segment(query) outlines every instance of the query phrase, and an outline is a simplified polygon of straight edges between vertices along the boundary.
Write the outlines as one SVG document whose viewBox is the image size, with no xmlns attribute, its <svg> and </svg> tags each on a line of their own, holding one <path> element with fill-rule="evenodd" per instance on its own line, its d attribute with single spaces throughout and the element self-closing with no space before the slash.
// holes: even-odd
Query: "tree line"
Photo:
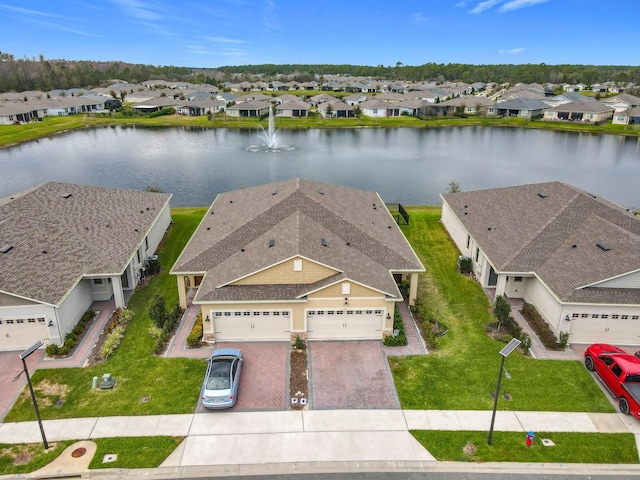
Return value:
<svg viewBox="0 0 640 480">
<path fill-rule="evenodd" d="M 11 54 L 0 51 L 0 92 L 37 90 L 46 91 L 57 89 L 106 87 L 114 80 L 121 80 L 131 83 L 138 83 L 154 79 L 176 82 L 204 83 L 221 86 L 223 82 L 289 80 L 301 82 L 313 80 L 328 75 L 361 76 L 402 81 L 456 81 L 468 83 L 480 82 L 515 83 L 591 84 L 612 81 L 624 84 L 630 82 L 640 85 L 640 66 L 605 66 L 583 65 L 511 64 L 477 65 L 451 63 L 447 64 L 428 63 L 417 66 L 403 65 L 400 61 L 394 66 L 374 66 L 318 64 L 313 65 L 297 64 L 277 64 L 225 66 L 214 68 L 197 68 L 173 66 L 159 66 L 111 61 L 107 62 L 93 61 L 49 60 L 41 55 L 37 58 L 25 58 L 17 59 Z"/>
</svg>

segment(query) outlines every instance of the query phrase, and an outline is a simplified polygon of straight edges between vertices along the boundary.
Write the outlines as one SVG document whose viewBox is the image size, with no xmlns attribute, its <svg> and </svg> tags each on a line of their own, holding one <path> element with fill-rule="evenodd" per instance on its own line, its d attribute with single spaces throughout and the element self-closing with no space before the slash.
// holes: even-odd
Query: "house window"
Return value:
<svg viewBox="0 0 640 480">
<path fill-rule="evenodd" d="M 262 315 L 265 316 L 269 316 L 270 314 L 270 312 L 266 311 L 262 312 Z"/>
<path fill-rule="evenodd" d="M 273 314 L 275 316 L 279 316 L 280 314 L 280 312 L 278 311 L 274 311 Z M 310 312 L 311 314 L 314 312 Z"/>
<path fill-rule="evenodd" d="M 373 114 L 377 114 L 378 113 L 378 109 L 373 109 Z"/>
<path fill-rule="evenodd" d="M 625 319 L 629 319 L 629 315 L 623 315 L 622 314 L 621 319 L 627 320 Z"/>
<path fill-rule="evenodd" d="M 22 324 L 24 323 L 24 319 L 18 319 L 17 318 L 16 323 L 21 324 Z"/>
<path fill-rule="evenodd" d="M 302 260 L 300 259 L 295 259 L 294 262 L 294 271 L 302 271 Z"/>
<path fill-rule="evenodd" d="M 601 317 L 603 319 L 608 319 L 609 315 L 607 314 L 602 314 Z"/>
<path fill-rule="evenodd" d="M 341 291 L 343 295 L 351 294 L 350 293 L 350 283 L 345 283 L 347 282 L 341 284 Z"/>
<path fill-rule="evenodd" d="M 467 235 L 467 245 L 466 243 L 467 250 L 469 248 L 470 244 L 470 235 Z"/>
<path fill-rule="evenodd" d="M 479 256 L 479 248 L 476 249 L 475 261 L 478 262 Z"/>
<path fill-rule="evenodd" d="M 215 313 L 214 311 L 214 316 L 216 317 L 220 317 L 222 316 L 222 312 L 216 311 Z M 227 313 L 231 313 L 229 312 L 224 312 Z"/>
<path fill-rule="evenodd" d="M 367 310 L 364 312 L 368 315 L 370 315 L 374 312 L 371 310 Z"/>
<path fill-rule="evenodd" d="M 375 310 L 375 312 L 373 312 L 377 315 L 381 315 L 382 314 L 382 310 Z"/>
<path fill-rule="evenodd" d="M 329 315 L 334 315 L 335 311 L 331 310 L 328 310 L 327 313 Z"/>
<path fill-rule="evenodd" d="M 319 315 L 324 315 L 324 310 L 318 310 L 317 313 Z"/>
<path fill-rule="evenodd" d="M 243 316 L 250 316 L 251 314 L 252 313 L 248 311 L 244 311 L 246 312 L 243 312 Z"/>
<path fill-rule="evenodd" d="M 28 323 L 36 323 L 36 322 L 35 318 L 29 318 L 28 321 Z"/>
<path fill-rule="evenodd" d="M 590 317 L 595 318 L 599 318 L 599 314 L 592 314 L 592 316 Z"/>
<path fill-rule="evenodd" d="M 523 277 L 519 276 L 515 276 L 517 277 L 514 277 L 514 282 L 522 282 Z"/>
<path fill-rule="evenodd" d="M 349 310 L 346 312 L 348 315 L 352 315 L 354 312 L 353 310 Z"/>
<path fill-rule="evenodd" d="M 238 312 L 234 312 L 234 316 L 242 316 L 242 312 L 236 311 Z"/>
<path fill-rule="evenodd" d="M 260 312 L 258 311 L 254 311 L 253 314 L 255 316 L 259 316 L 260 314 Z"/>
<path fill-rule="evenodd" d="M 101 278 L 95 278 L 97 279 L 93 279 L 93 284 L 96 285 L 102 285 L 103 283 L 103 279 Z"/>
<path fill-rule="evenodd" d="M 636 315 L 632 315 L 631 319 L 634 320 L 638 320 L 640 317 L 640 316 Z"/>
<path fill-rule="evenodd" d="M 37 319 L 38 321 L 38 323 L 45 323 L 45 318 L 41 317 Z"/>
<path fill-rule="evenodd" d="M 336 313 L 336 315 L 342 315 L 344 312 L 340 310 L 337 310 Z"/>
<path fill-rule="evenodd" d="M 362 315 L 363 311 L 361 310 L 357 310 L 356 309 L 355 314 L 360 315 Z"/>
<path fill-rule="evenodd" d="M 578 318 L 579 316 L 579 314 L 577 313 L 573 313 L 572 316 L 572 318 Z"/>
<path fill-rule="evenodd" d="M 617 314 L 612 314 L 612 319 L 619 319 L 619 315 Z"/>
<path fill-rule="evenodd" d="M 584 313 L 582 315 L 581 313 L 581 318 L 588 318 L 588 314 Z"/>
</svg>

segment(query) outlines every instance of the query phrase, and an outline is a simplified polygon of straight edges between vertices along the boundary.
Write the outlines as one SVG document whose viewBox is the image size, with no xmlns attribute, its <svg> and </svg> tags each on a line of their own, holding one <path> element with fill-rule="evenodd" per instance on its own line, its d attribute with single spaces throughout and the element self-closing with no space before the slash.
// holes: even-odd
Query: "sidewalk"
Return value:
<svg viewBox="0 0 640 480">
<path fill-rule="evenodd" d="M 409 430 L 419 429 L 488 431 L 492 411 L 376 410 L 304 410 L 299 411 L 245 412 L 215 412 L 194 414 L 127 417 L 110 417 L 50 420 L 42 422 L 48 441 L 69 440 L 87 440 L 109 437 L 169 435 L 188 437 L 165 461 L 162 467 L 186 467 L 212 465 L 237 465 L 303 462 L 353 462 L 386 461 L 431 462 L 435 459 L 414 439 Z M 640 423 L 632 418 L 617 414 L 558 412 L 520 412 L 498 411 L 494 431 L 540 432 L 633 433 L 640 449 Z M 37 422 L 0 424 L 0 443 L 39 443 L 41 438 Z"/>
</svg>

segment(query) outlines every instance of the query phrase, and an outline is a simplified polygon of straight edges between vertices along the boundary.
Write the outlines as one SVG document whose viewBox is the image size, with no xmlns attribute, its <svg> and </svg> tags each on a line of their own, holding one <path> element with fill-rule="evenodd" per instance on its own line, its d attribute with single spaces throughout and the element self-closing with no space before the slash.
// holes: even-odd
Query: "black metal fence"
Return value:
<svg viewBox="0 0 640 480">
<path fill-rule="evenodd" d="M 409 225 L 409 219 L 410 219 L 409 215 L 402 205 L 398 203 L 390 203 L 385 205 L 386 206 L 398 225 Z"/>
</svg>

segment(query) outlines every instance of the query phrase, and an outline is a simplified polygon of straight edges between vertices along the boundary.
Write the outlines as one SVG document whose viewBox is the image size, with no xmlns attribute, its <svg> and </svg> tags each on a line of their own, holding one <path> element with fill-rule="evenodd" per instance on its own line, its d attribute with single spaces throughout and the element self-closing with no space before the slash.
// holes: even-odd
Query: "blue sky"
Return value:
<svg viewBox="0 0 640 480">
<path fill-rule="evenodd" d="M 279 64 L 306 64 L 419 65 L 429 62 L 447 63 L 494 64 L 548 63 L 639 65 L 640 49 L 634 38 L 638 31 L 639 0 L 380 0 L 316 0 L 309 2 L 298 0 L 0 0 L 0 51 L 11 53 L 18 58 L 43 56 L 48 59 L 93 60 L 117 60 L 134 63 L 203 67 L 270 63 Z"/>
</svg>

